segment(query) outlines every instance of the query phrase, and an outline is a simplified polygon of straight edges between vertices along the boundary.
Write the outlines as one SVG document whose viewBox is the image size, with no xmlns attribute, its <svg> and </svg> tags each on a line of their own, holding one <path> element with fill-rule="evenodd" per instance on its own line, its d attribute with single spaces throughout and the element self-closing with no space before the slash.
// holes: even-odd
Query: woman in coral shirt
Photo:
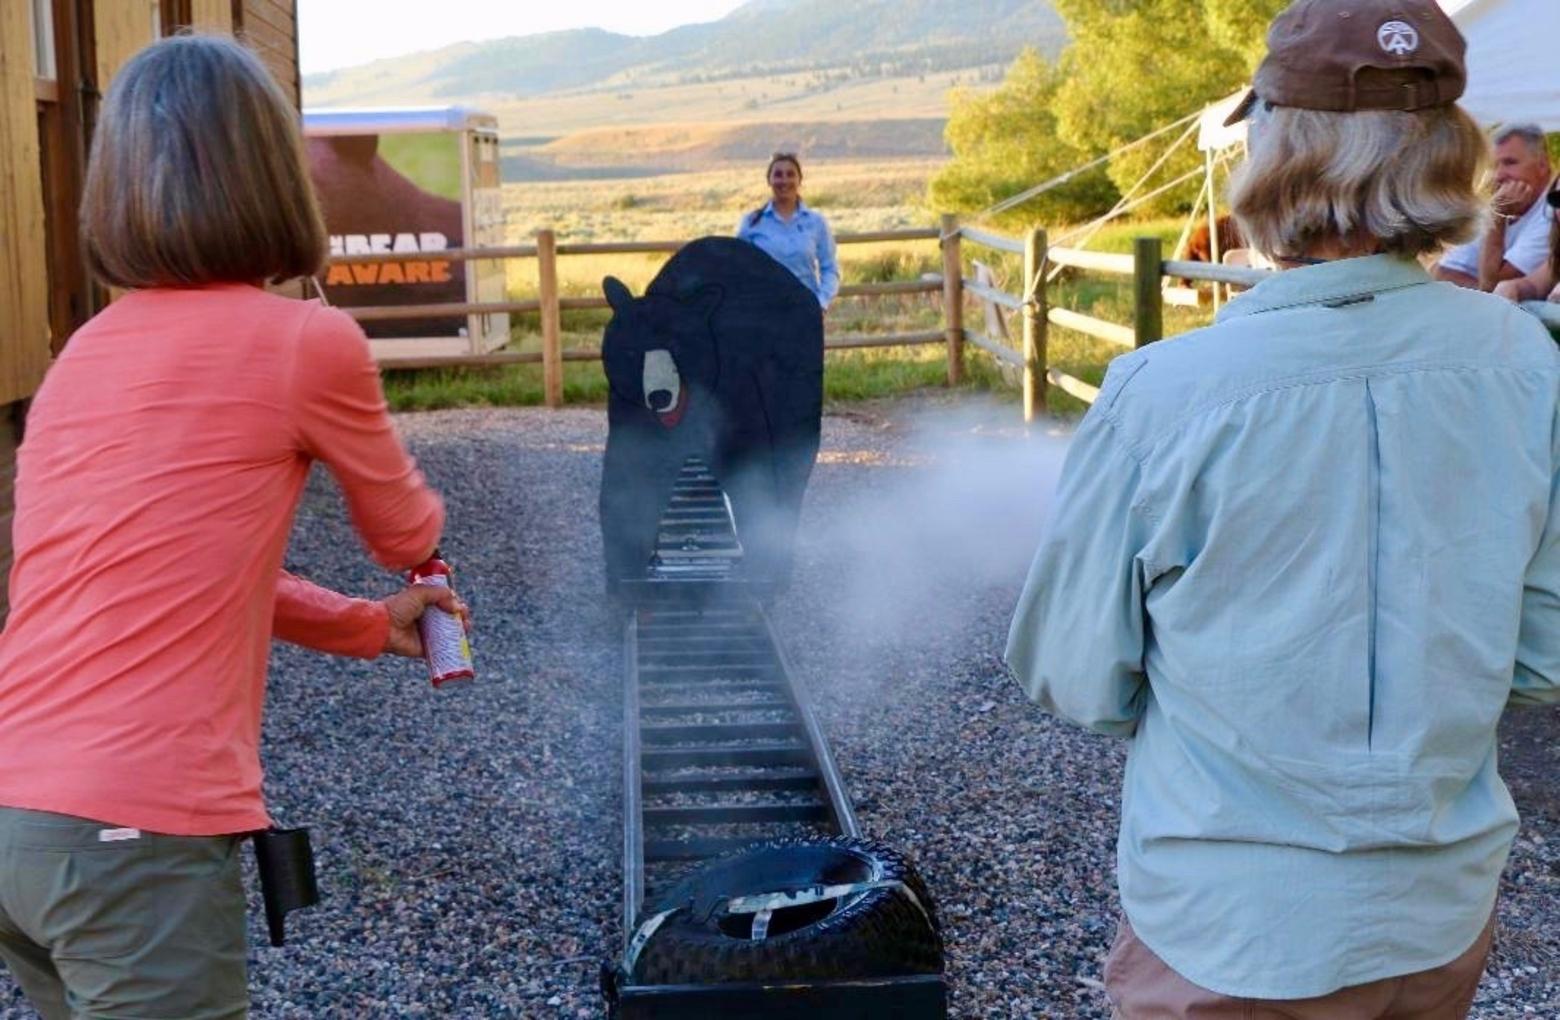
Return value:
<svg viewBox="0 0 1560 1020">
<path fill-rule="evenodd" d="M 379 563 L 399 571 L 427 559 L 441 534 L 445 511 L 394 434 L 365 337 L 351 318 L 336 310 L 266 292 L 260 284 L 313 274 L 324 261 L 327 238 L 305 168 L 296 116 L 261 62 L 230 39 L 185 37 L 163 40 L 139 54 L 117 75 L 97 125 L 80 219 L 90 262 L 102 281 L 129 291 L 75 334 L 35 396 L 18 462 L 11 617 L 0 641 L 0 957 L 47 1020 L 72 1016 L 242 1017 L 247 1012 L 243 894 L 236 848 L 240 835 L 267 826 L 258 749 L 269 645 L 273 636 L 340 655 L 418 654 L 414 622 L 438 591 L 413 587 L 380 603 L 338 596 L 280 570 L 291 524 L 311 463 L 322 462 L 340 483 L 359 534 Z"/>
</svg>

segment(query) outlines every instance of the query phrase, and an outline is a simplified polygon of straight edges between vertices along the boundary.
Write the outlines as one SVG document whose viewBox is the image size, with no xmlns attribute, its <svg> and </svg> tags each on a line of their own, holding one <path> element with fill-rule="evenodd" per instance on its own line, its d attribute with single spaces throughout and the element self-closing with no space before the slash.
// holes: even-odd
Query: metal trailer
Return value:
<svg viewBox="0 0 1560 1020">
<path fill-rule="evenodd" d="M 506 243 L 497 117 L 484 111 L 452 106 L 381 109 L 309 108 L 301 113 L 312 177 L 323 207 L 333 260 L 322 275 L 323 292 L 330 303 L 350 309 L 494 302 L 505 300 L 506 272 L 502 259 L 450 260 L 441 256 L 448 249 L 496 247 Z M 487 312 L 434 318 L 364 320 L 375 360 L 392 367 L 398 361 L 486 354 L 510 342 L 508 314 Z M 408 255 L 403 260 L 383 261 L 383 255 Z"/>
<path fill-rule="evenodd" d="M 886 1017 L 937 1020 L 946 1016 L 946 987 L 942 973 L 848 980 L 662 985 L 630 983 L 638 933 L 647 920 L 647 908 L 701 863 L 781 834 L 860 835 L 855 815 L 823 733 L 764 609 L 770 591 L 737 578 L 741 552 L 727 500 L 705 464 L 692 458 L 684 467 L 661 519 L 655 556 L 644 579 L 623 582 L 630 609 L 624 632 L 624 960 L 628 966 L 603 968 L 610 1014 L 628 1020 L 725 1017 L 792 1017 L 805 1009 L 813 1020 Z"/>
</svg>

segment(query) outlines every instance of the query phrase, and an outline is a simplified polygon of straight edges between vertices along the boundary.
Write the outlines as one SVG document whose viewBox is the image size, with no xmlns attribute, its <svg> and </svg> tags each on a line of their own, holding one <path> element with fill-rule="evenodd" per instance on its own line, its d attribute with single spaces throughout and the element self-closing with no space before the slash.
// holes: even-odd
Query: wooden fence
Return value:
<svg viewBox="0 0 1560 1020">
<path fill-rule="evenodd" d="M 1271 274 L 1267 270 L 1164 259 L 1159 238 L 1137 237 L 1132 254 L 1103 253 L 1048 245 L 1046 231 L 1037 229 L 1022 240 L 969 227 L 945 229 L 955 248 L 953 260 L 962 259 L 956 249 L 961 239 L 995 250 L 1023 256 L 1024 294 L 1016 295 L 965 280 L 963 289 L 981 299 L 1021 315 L 1023 347 L 1016 351 L 994 336 L 965 332 L 969 343 L 1022 370 L 1024 418 L 1027 422 L 1048 410 L 1048 387 L 1055 387 L 1089 404 L 1097 398 L 1098 388 L 1047 364 L 1047 344 L 1050 326 L 1080 332 L 1129 350 L 1163 339 L 1164 276 L 1251 287 Z M 1047 282 L 1053 266 L 1132 279 L 1133 321 L 1130 325 L 1115 323 L 1049 304 Z"/>
<path fill-rule="evenodd" d="M 1044 229 L 1016 238 L 958 224 L 954 217 L 944 216 L 941 227 L 840 234 L 835 239 L 841 245 L 894 241 L 939 241 L 943 271 L 914 280 L 842 286 L 841 298 L 910 294 L 942 294 L 943 329 L 901 333 L 825 335 L 826 350 L 930 344 L 945 344 L 949 385 L 962 381 L 965 343 L 1021 371 L 1024 417 L 1027 422 L 1048 410 L 1048 387 L 1054 386 L 1088 403 L 1097 397 L 1097 388 L 1046 364 L 1049 327 L 1079 331 L 1130 350 L 1163 338 L 1163 276 L 1250 286 L 1269 275 L 1267 271 L 1194 262 L 1164 261 L 1158 238 L 1137 238 L 1132 254 L 1112 254 L 1049 246 Z M 540 313 L 541 351 L 395 358 L 386 367 L 421 368 L 454 365 L 483 366 L 542 363 L 545 401 L 550 408 L 563 403 L 563 362 L 599 360 L 599 350 L 562 350 L 562 315 L 569 311 L 609 308 L 606 297 L 561 297 L 556 264 L 561 256 L 677 252 L 687 241 L 557 243 L 553 230 L 542 230 L 534 244 L 447 250 L 439 256 L 450 261 L 534 259 L 537 265 L 538 298 L 515 301 L 344 308 L 360 321 L 398 320 L 477 314 Z M 1052 266 L 1132 278 L 1135 320 L 1129 326 L 1049 305 L 1046 281 Z M 1022 257 L 1024 293 L 1017 296 L 965 275 L 963 244 L 967 243 Z M 1023 325 L 1021 350 L 988 333 L 964 327 L 965 296 L 1017 313 Z M 428 257 L 421 252 L 334 256 L 331 263 L 385 263 Z"/>
<path fill-rule="evenodd" d="M 675 253 L 688 241 L 650 241 L 558 244 L 553 230 L 538 231 L 534 245 L 453 249 L 439 253 L 439 258 L 453 261 L 535 259 L 537 266 L 538 297 L 527 300 L 342 308 L 361 322 L 504 313 L 539 313 L 541 322 L 541 351 L 528 352 L 505 351 L 457 356 L 399 357 L 383 363 L 392 368 L 424 368 L 454 365 L 475 366 L 539 363 L 543 365 L 544 399 L 549 408 L 563 404 L 563 362 L 600 360 L 599 350 L 562 350 L 562 315 L 569 311 L 610 308 L 605 296 L 560 297 L 557 266 L 559 258 L 578 255 Z M 947 343 L 950 384 L 961 380 L 962 336 L 947 328 L 908 333 L 829 335 L 825 346 L 831 350 Z M 946 299 L 949 293 L 945 274 L 928 274 L 924 279 L 841 286 L 839 296 L 848 297 L 943 293 Z M 846 245 L 891 241 L 938 241 L 940 234 L 935 228 L 917 228 L 836 235 L 837 244 Z M 427 258 L 427 252 L 332 256 L 330 263 L 356 264 L 395 262 Z M 957 273 L 952 293 L 957 294 Z"/>
</svg>

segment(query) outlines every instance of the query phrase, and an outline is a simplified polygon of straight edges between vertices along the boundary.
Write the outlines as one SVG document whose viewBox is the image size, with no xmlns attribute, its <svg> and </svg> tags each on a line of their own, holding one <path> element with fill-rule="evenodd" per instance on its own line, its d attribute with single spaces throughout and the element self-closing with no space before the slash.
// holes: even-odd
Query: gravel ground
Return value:
<svg viewBox="0 0 1560 1020">
<path fill-rule="evenodd" d="M 598 1017 L 598 964 L 619 948 L 620 665 L 615 630 L 598 602 L 600 559 L 595 504 L 606 419 L 598 410 L 502 410 L 403 415 L 398 424 L 452 509 L 445 550 L 477 618 L 478 683 L 434 692 L 413 663 L 337 661 L 278 646 L 264 737 L 269 799 L 279 824 L 312 826 L 325 904 L 292 917 L 293 942 L 280 951 L 267 946 L 258 901 L 251 908 L 251 976 L 256 1018 Z M 1037 533 L 1040 499 L 1062 451 L 1058 438 L 1021 439 L 1011 406 L 983 411 L 908 400 L 830 415 L 804 516 L 795 586 L 775 607 L 776 627 L 817 707 L 867 830 L 914 856 L 938 899 L 946 925 L 953 1015 L 972 1018 L 1108 1016 L 1098 978 L 1115 916 L 1113 843 L 1123 746 L 1043 716 L 1024 701 L 999 660 L 1009 614 Z M 1560 942 L 1552 923 L 1560 890 L 1560 713 L 1533 711 L 1507 721 L 1502 765 L 1525 818 L 1502 891 L 1498 948 L 1477 1000 L 1474 1017 L 1560 1016 Z M 321 582 L 367 596 L 392 591 L 396 582 L 370 564 L 352 535 L 331 484 L 316 477 L 300 512 L 288 565 Z M 0 974 L 0 1020 L 32 1016 Z"/>
</svg>

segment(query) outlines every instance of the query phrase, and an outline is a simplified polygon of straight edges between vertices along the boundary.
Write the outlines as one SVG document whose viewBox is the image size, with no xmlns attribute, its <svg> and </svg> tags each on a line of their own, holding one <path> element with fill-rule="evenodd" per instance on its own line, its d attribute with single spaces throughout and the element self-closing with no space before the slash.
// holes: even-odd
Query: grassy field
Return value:
<svg viewBox="0 0 1560 1020">
<path fill-rule="evenodd" d="M 663 240 L 731 233 L 743 210 L 754 208 L 766 198 L 760 167 L 741 167 L 647 178 L 508 184 L 504 191 L 510 243 L 525 243 L 544 227 L 554 228 L 560 241 Z M 927 180 L 938 164 L 930 159 L 881 163 L 829 161 L 808 164 L 804 194 L 842 232 L 932 225 L 938 217 L 922 203 Z M 386 392 L 397 409 L 425 409 L 476 404 L 533 404 L 542 402 L 540 366 L 528 365 L 491 369 L 388 374 Z M 831 352 L 826 363 L 826 393 L 831 402 L 875 397 L 946 384 L 946 355 L 941 345 Z M 944 320 L 939 294 L 840 299 L 830 311 L 827 326 L 830 335 L 916 331 L 940 328 Z M 942 270 L 936 241 L 841 245 L 841 272 L 847 283 L 912 279 Z M 603 276 L 614 275 L 639 294 L 664 263 L 666 255 L 565 255 L 558 262 L 560 289 L 565 296 L 600 296 Z M 1050 303 L 1125 324 L 1132 319 L 1130 280 L 1068 272 L 1050 286 Z M 1052 328 L 1048 363 L 1096 385 L 1119 348 L 1083 335 Z M 1179 219 L 1117 223 L 1099 232 L 1087 246 L 1093 250 L 1129 252 L 1134 236 L 1161 236 L 1168 252 L 1182 229 Z M 970 348 L 966 359 L 968 386 L 1017 399 L 1017 378 L 984 353 Z M 570 350 L 597 350 L 610 313 L 601 310 L 564 313 L 563 346 Z M 583 362 L 565 365 L 565 399 L 582 403 L 604 401 L 606 389 L 599 363 Z M 979 258 L 1011 294 L 1022 290 L 1017 258 L 966 244 L 966 260 Z M 508 291 L 517 300 L 536 296 L 536 261 L 510 260 Z M 541 346 L 538 316 L 513 316 L 511 350 L 536 351 Z M 1165 307 L 1166 331 L 1172 334 L 1207 323 L 1208 310 Z M 1083 403 L 1053 389 L 1052 412 L 1070 417 L 1083 411 Z M 966 324 L 979 329 L 985 316 L 981 305 L 970 299 L 965 311 Z M 1015 319 L 1007 324 L 1015 341 L 1020 330 Z"/>
<path fill-rule="evenodd" d="M 678 84 L 628 82 L 558 91 L 524 99 L 505 93 L 461 95 L 458 102 L 497 114 L 504 138 L 545 142 L 592 129 L 621 126 L 678 123 L 689 124 L 761 120 L 815 121 L 912 117 L 947 117 L 950 88 L 991 84 L 1005 69 L 1004 63 L 952 71 L 820 81 L 817 74 L 806 72 L 766 74 Z M 340 71 L 333 82 L 305 84 L 308 106 L 383 106 L 384 68 L 369 65 Z M 438 51 L 396 58 L 396 104 L 438 104 L 452 102 L 438 73 L 441 55 Z"/>
<path fill-rule="evenodd" d="M 613 127 L 582 131 L 543 145 L 505 144 L 502 149 L 504 178 L 512 182 L 641 177 L 703 171 L 716 166 L 764 164 L 774 151 L 802 152 L 809 163 L 816 159 L 891 162 L 907 159 L 942 158 L 946 120 L 939 117 L 895 117 L 870 120 L 793 121 L 769 120 Z"/>
<path fill-rule="evenodd" d="M 1001 68 L 974 68 L 916 76 L 859 78 L 822 86 L 803 74 L 759 76 L 698 83 L 644 87 L 626 85 L 613 90 L 592 89 L 556 93 L 529 99 L 489 96 L 476 103 L 498 115 L 503 137 L 550 141 L 594 129 L 649 124 L 711 124 L 760 120 L 813 121 L 927 117 L 946 118 L 949 108 L 948 90 L 961 85 L 977 85 Z"/>
<path fill-rule="evenodd" d="M 678 239 L 733 231 L 742 213 L 762 205 L 769 197 L 764 179 L 765 161 L 703 171 L 638 178 L 512 183 L 504 187 L 504 204 L 508 233 L 515 244 L 531 239 L 540 228 L 552 228 L 562 241 Z M 824 212 L 837 232 L 895 228 L 935 222 L 935 214 L 923 206 L 927 182 L 943 161 L 926 158 L 888 161 L 806 161 L 803 193 L 806 202 Z M 534 278 L 534 267 L 517 265 L 514 272 Z M 511 275 L 511 286 L 522 285 L 522 275 Z M 571 272 L 566 258 L 559 271 Z"/>
</svg>

